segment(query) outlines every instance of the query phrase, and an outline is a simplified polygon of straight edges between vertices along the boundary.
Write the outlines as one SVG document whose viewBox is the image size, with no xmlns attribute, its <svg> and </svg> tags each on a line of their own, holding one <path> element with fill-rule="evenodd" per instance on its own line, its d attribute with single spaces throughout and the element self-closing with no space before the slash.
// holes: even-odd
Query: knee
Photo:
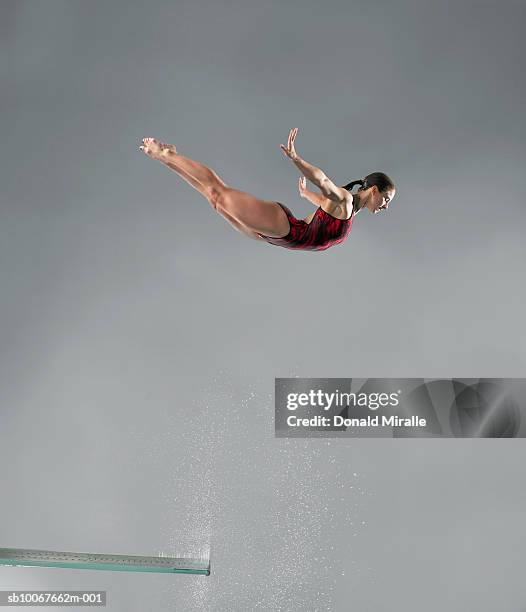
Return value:
<svg viewBox="0 0 526 612">
<path fill-rule="evenodd" d="M 227 210 L 228 206 L 227 188 L 222 187 L 212 186 L 209 191 L 208 199 L 213 209 L 220 214 L 226 210 Z"/>
</svg>

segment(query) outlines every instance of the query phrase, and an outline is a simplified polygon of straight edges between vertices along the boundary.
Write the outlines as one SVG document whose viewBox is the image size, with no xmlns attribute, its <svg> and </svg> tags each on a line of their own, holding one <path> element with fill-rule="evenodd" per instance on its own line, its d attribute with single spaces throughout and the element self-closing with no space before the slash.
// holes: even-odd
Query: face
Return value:
<svg viewBox="0 0 526 612">
<path fill-rule="evenodd" d="M 374 215 L 381 211 L 388 209 L 391 202 L 395 194 L 395 190 L 389 190 L 386 192 L 380 192 L 375 184 L 366 191 L 370 192 L 367 197 L 367 207 Z"/>
</svg>

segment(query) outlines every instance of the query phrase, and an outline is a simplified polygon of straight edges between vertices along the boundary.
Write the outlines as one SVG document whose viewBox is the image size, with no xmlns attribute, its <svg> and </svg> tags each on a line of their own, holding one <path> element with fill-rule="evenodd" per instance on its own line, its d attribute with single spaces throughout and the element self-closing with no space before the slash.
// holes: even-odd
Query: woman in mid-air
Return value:
<svg viewBox="0 0 526 612">
<path fill-rule="evenodd" d="M 341 187 L 336 186 L 322 170 L 307 163 L 296 154 L 294 143 L 298 129 L 290 130 L 287 146 L 280 145 L 285 155 L 294 162 L 303 175 L 299 180 L 300 197 L 306 198 L 319 208 L 305 219 L 297 219 L 286 206 L 278 202 L 259 199 L 247 193 L 230 187 L 213 171 L 204 165 L 179 154 L 175 146 L 162 143 L 154 138 L 144 138 L 139 148 L 148 156 L 161 162 L 176 172 L 207 199 L 213 208 L 236 229 L 250 238 L 263 241 L 290 249 L 311 250 L 320 251 L 341 243 L 347 238 L 355 215 L 364 208 L 375 214 L 382 210 L 387 210 L 396 192 L 394 182 L 384 173 L 375 172 Z M 306 190 L 306 177 L 321 190 L 320 194 Z M 360 188 L 355 194 L 351 194 L 352 187 L 358 184 Z"/>
</svg>

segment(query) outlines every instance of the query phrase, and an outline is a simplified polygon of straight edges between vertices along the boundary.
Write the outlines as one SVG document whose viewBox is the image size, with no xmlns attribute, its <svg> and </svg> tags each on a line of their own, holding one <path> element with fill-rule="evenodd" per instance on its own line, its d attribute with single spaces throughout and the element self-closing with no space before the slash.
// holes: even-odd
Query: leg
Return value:
<svg viewBox="0 0 526 612">
<path fill-rule="evenodd" d="M 175 166 L 170 162 L 164 162 L 165 165 L 176 172 L 193 187 L 208 199 L 207 191 L 200 182 L 199 183 L 192 177 L 181 169 Z M 264 241 L 257 233 L 251 230 L 237 221 L 227 213 L 223 213 L 222 216 L 236 230 L 250 238 L 255 240 Z"/>
<path fill-rule="evenodd" d="M 179 174 L 185 180 L 205 197 L 209 199 L 213 196 L 216 189 L 221 189 L 227 186 L 215 172 L 204 165 L 178 154 L 175 145 L 161 143 L 159 140 L 152 138 L 143 138 L 142 144 L 139 148 L 148 156 L 162 163 Z"/>
<path fill-rule="evenodd" d="M 270 237 L 282 237 L 287 235 L 291 229 L 288 218 L 282 207 L 277 202 L 258 199 L 250 194 L 227 186 L 217 195 L 216 210 L 224 216 L 229 215 L 248 228 L 253 232 L 260 233 Z"/>
<path fill-rule="evenodd" d="M 242 234 L 252 239 L 260 241 L 265 241 L 265 239 L 260 237 L 257 233 L 240 223 L 236 220 L 225 213 L 220 213 L 223 218 L 235 229 Z"/>
<path fill-rule="evenodd" d="M 216 211 L 238 230 L 252 238 L 262 240 L 256 232 L 273 237 L 281 237 L 286 235 L 290 229 L 288 218 L 282 208 L 274 201 L 260 200 L 245 192 L 231 188 L 211 169 L 200 163 L 178 154 L 174 145 L 166 145 L 154 139 L 144 139 L 141 148 L 147 154 L 163 163 L 176 172 L 205 197 Z"/>
<path fill-rule="evenodd" d="M 225 211 L 220 211 L 216 209 L 234 229 L 252 239 L 264 241 L 256 232 L 245 226 Z M 176 172 L 193 187 L 209 200 L 208 191 L 201 183 L 199 183 L 191 176 L 183 170 L 170 162 L 164 162 L 165 165 Z"/>
<path fill-rule="evenodd" d="M 290 229 L 289 221 L 281 206 L 274 201 L 268 201 L 257 198 L 247 193 L 230 187 L 211 169 L 200 163 L 185 157 L 170 149 L 163 151 L 165 157 L 160 159 L 184 178 L 185 174 L 189 175 L 205 188 L 199 190 L 209 201 L 215 210 L 227 219 L 232 218 L 246 228 L 250 234 L 257 234 L 257 232 L 273 237 L 281 237 L 286 235 Z"/>
<path fill-rule="evenodd" d="M 172 163 L 166 161 L 160 160 L 169 168 L 177 173 L 187 182 L 204 196 L 208 199 L 209 191 L 200 183 L 190 175 Z"/>
<path fill-rule="evenodd" d="M 201 184 L 209 193 L 216 188 L 219 189 L 227 187 L 226 183 L 212 170 L 205 165 L 178 154 L 172 145 L 165 145 L 161 155 L 160 161 L 169 165 L 177 172 L 180 170 L 184 173 L 191 176 L 194 180 Z"/>
</svg>

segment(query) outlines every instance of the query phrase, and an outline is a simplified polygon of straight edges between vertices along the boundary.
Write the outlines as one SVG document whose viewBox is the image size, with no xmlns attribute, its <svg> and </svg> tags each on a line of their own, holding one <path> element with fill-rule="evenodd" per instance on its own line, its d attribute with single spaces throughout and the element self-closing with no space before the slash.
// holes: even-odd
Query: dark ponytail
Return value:
<svg viewBox="0 0 526 612">
<path fill-rule="evenodd" d="M 343 188 L 349 191 L 357 184 L 361 185 L 360 189 L 366 189 L 374 185 L 378 188 L 379 192 L 384 193 L 389 190 L 397 189 L 396 188 L 393 181 L 385 174 L 381 172 L 374 172 L 364 177 L 366 178 L 353 181 L 344 186 Z"/>
<path fill-rule="evenodd" d="M 363 187 L 365 183 L 366 182 L 362 179 L 360 179 L 351 182 L 344 186 L 343 188 L 349 191 L 352 191 L 353 187 L 358 184 L 362 186 Z"/>
</svg>

